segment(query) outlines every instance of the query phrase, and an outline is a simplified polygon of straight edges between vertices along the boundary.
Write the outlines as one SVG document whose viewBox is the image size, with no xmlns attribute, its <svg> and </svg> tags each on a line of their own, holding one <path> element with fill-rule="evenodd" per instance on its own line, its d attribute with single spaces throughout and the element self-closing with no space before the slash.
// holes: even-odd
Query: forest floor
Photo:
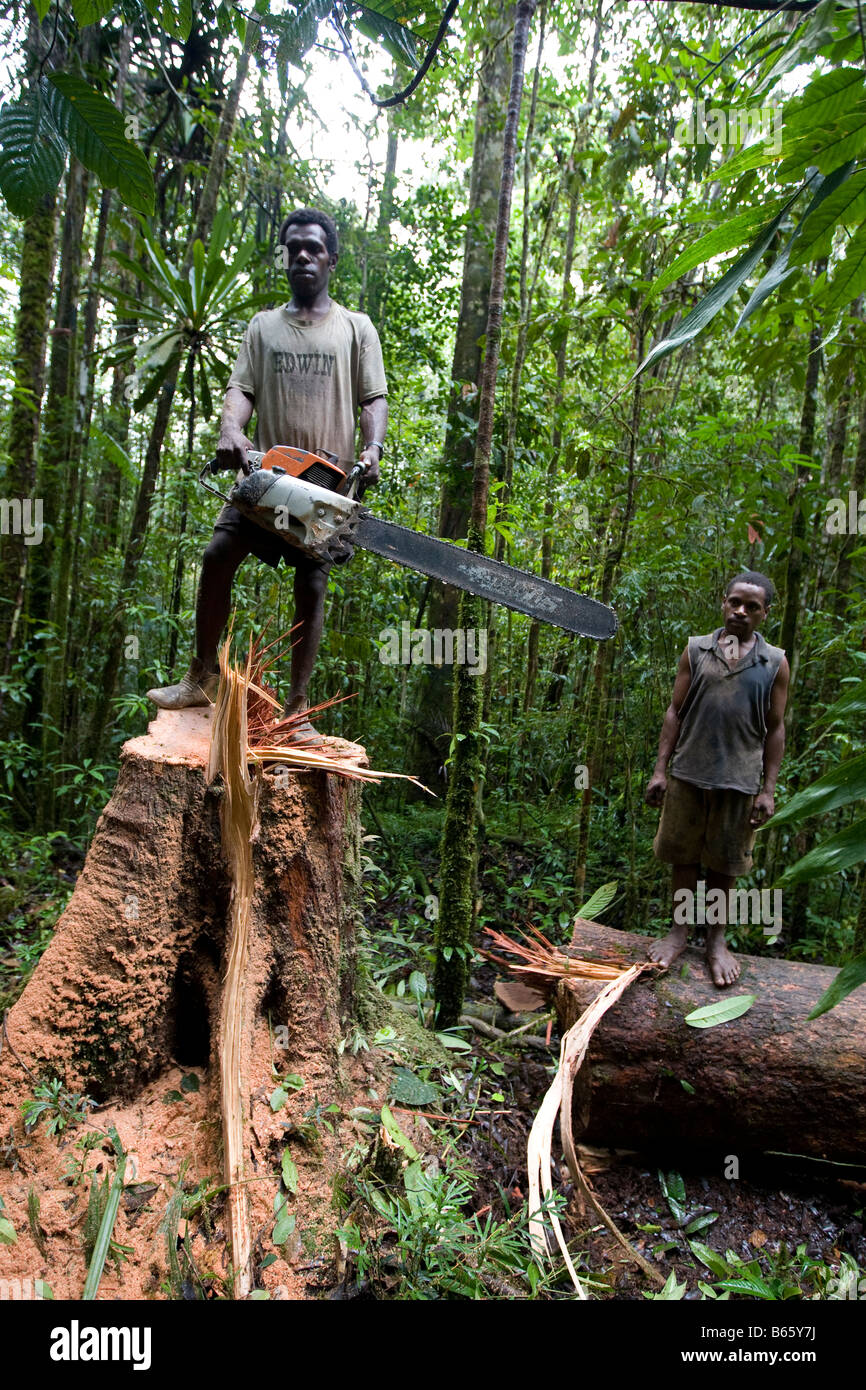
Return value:
<svg viewBox="0 0 866 1390">
<path fill-rule="evenodd" d="M 495 971 L 487 963 L 476 966 L 465 1010 L 507 1031 L 526 1024 L 522 1037 L 504 1041 L 463 1026 L 449 1061 L 419 1054 L 408 1025 L 401 1037 L 399 1019 L 430 1015 L 422 971 L 429 970 L 431 929 L 396 878 L 369 906 L 370 973 L 395 996 L 397 1029 L 382 1028 L 346 1057 L 348 1084 L 331 1114 L 324 1095 L 312 1099 L 319 1140 L 293 1149 L 309 1200 L 299 1205 L 297 1230 L 260 1280 L 273 1298 L 458 1298 L 447 1253 L 436 1263 L 437 1242 L 416 1221 L 396 1169 L 388 1179 L 376 1150 L 380 1107 L 386 1100 L 437 1192 L 452 1193 L 451 1232 L 458 1246 L 469 1236 L 492 1255 L 490 1272 L 482 1271 L 480 1297 L 531 1297 L 524 1273 L 530 1257 L 525 1238 L 528 1133 L 556 1066 L 559 1040 L 546 1015 L 507 1015 L 494 996 Z M 681 1154 L 648 1155 L 584 1147 L 580 1162 L 598 1199 L 627 1240 L 687 1299 L 718 1297 L 731 1279 L 741 1285 L 727 1296 L 767 1299 L 823 1297 L 828 1279 L 848 1267 L 866 1271 L 866 1170 L 782 1156 L 741 1157 L 739 1176 L 726 1178 L 722 1159 L 700 1162 Z M 124 1244 L 165 1252 L 164 1203 L 182 1182 L 181 1155 L 203 1153 L 191 1166 L 175 1219 L 191 1236 L 197 1286 L 184 1265 L 179 1287 L 167 1275 L 163 1255 L 105 1271 L 104 1287 L 112 1297 L 224 1297 L 225 1233 L 218 1186 L 218 1138 L 203 1123 L 209 1078 L 182 1067 L 154 1084 L 132 1115 L 107 1110 L 92 1117 L 102 1132 L 112 1121 L 137 1162 L 133 1180 L 126 1188 L 117 1237 Z M 594 1297 L 638 1301 L 654 1291 L 647 1278 L 575 1193 L 563 1165 L 558 1175 L 562 1222 L 577 1267 Z M 50 886 L 43 875 L 15 906 L 16 940 L 0 956 L 0 989 L 10 1000 L 50 937 L 50 920 L 73 885 L 81 861 L 66 843 L 55 859 Z M 86 1269 L 81 1252 L 83 1177 L 112 1161 L 110 1144 L 75 1155 L 75 1138 L 62 1144 L 64 1160 L 78 1163 L 78 1181 L 60 1177 L 42 1193 L 42 1236 L 68 1252 L 68 1280 L 53 1269 L 57 1296 L 75 1296 Z M 279 1118 L 281 1131 L 310 1129 L 310 1096 L 297 1095 Z M 536 1291 L 540 1297 L 573 1298 L 568 1279 L 543 1270 Z M 32 1135 L 33 1152 L 51 1149 L 51 1161 L 36 1166 L 61 1173 L 58 1140 Z M 6 1174 L 25 1196 L 27 1155 L 21 1171 Z M 489 1220 L 494 1226 L 487 1245 L 476 1237 Z M 506 1245 L 516 1229 L 523 1232 L 523 1247 Z M 429 1089 L 423 1104 L 412 1093 L 418 1084 Z M 153 1110 L 152 1122 L 145 1123 L 144 1100 Z M 31 1237 L 21 1225 L 21 1251 Z M 270 1249 L 267 1227 L 259 1255 Z M 142 1141 L 153 1131 L 152 1154 Z M 343 1173 L 340 1159 L 355 1154 Z"/>
</svg>

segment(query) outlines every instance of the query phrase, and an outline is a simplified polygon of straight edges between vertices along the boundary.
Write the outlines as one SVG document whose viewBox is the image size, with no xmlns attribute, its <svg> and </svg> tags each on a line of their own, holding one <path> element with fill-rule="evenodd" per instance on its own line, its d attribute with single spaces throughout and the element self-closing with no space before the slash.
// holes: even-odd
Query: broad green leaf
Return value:
<svg viewBox="0 0 866 1390">
<path fill-rule="evenodd" d="M 52 0 L 33 0 L 34 5 L 39 21 L 44 20 L 51 7 Z"/>
<path fill-rule="evenodd" d="M 837 701 L 832 704 L 816 722 L 819 726 L 825 724 L 830 724 L 840 720 L 849 722 L 852 715 L 866 714 L 866 680 L 847 690 Z"/>
<path fill-rule="evenodd" d="M 592 918 L 597 914 L 604 912 L 616 895 L 618 887 L 618 881 L 613 881 L 601 885 L 579 909 L 575 915 L 582 918 Z"/>
<path fill-rule="evenodd" d="M 657 1301 L 677 1301 L 683 1299 L 687 1290 L 687 1281 L 679 1283 L 676 1278 L 676 1274 L 672 1272 L 661 1290 L 643 1294 L 646 1298 Z"/>
<path fill-rule="evenodd" d="M 688 1244 L 694 1255 L 714 1274 L 718 1277 L 723 1278 L 729 1275 L 731 1271 L 724 1257 L 719 1254 L 701 1242 L 689 1240 Z"/>
<path fill-rule="evenodd" d="M 412 0 L 376 0 L 360 7 L 370 16 L 375 16 L 377 20 L 393 23 L 405 28 L 422 39 L 428 42 L 434 38 L 438 30 L 444 5 L 417 3 Z"/>
<path fill-rule="evenodd" d="M 764 1279 L 759 1276 L 753 1276 L 748 1279 L 729 1279 L 719 1284 L 720 1288 L 734 1292 L 742 1293 L 754 1298 L 770 1301 L 775 1301 L 775 1295 Z"/>
<path fill-rule="evenodd" d="M 0 192 L 11 212 L 18 217 L 26 218 L 34 212 L 43 198 L 51 196 L 55 192 L 65 165 L 66 147 L 55 128 L 40 89 L 36 88 L 17 102 L 5 104 L 0 111 Z"/>
<path fill-rule="evenodd" d="M 439 1099 L 440 1093 L 437 1086 L 416 1076 L 412 1071 L 404 1067 L 396 1067 L 390 1093 L 390 1099 L 400 1104 L 415 1106 L 429 1105 Z"/>
<path fill-rule="evenodd" d="M 768 210 L 762 205 L 742 212 L 720 226 L 706 233 L 683 251 L 659 277 L 650 291 L 650 299 L 654 298 L 666 287 L 688 271 L 707 262 L 714 257 L 739 247 L 752 236 L 765 220 Z"/>
<path fill-rule="evenodd" d="M 788 822 L 801 820 L 812 815 L 823 814 L 855 801 L 866 798 L 866 754 L 862 754 L 833 768 L 808 787 L 797 793 L 768 823 L 774 826 Z"/>
<path fill-rule="evenodd" d="M 90 434 L 93 440 L 129 482 L 137 483 L 139 476 L 139 471 L 127 452 L 110 434 L 92 425 Z"/>
<path fill-rule="evenodd" d="M 180 1085 L 182 1091 L 186 1093 L 195 1093 L 200 1091 L 200 1084 L 198 1076 L 194 1073 L 189 1073 L 182 1077 Z"/>
<path fill-rule="evenodd" d="M 821 306 L 829 313 L 834 313 L 857 299 L 866 287 L 866 225 L 862 225 L 846 245 L 844 258 L 835 268 L 825 290 L 818 296 Z"/>
<path fill-rule="evenodd" d="M 855 958 L 840 970 L 816 1005 L 808 1015 L 808 1020 L 813 1020 L 832 1009 L 851 993 L 866 982 L 866 952 Z"/>
<path fill-rule="evenodd" d="M 282 1157 L 281 1169 L 283 1181 L 287 1189 L 292 1195 L 296 1195 L 298 1190 L 298 1170 L 294 1162 L 288 1149 L 284 1149 Z"/>
<path fill-rule="evenodd" d="M 782 181 L 801 178 L 809 167 L 814 166 L 825 175 L 852 159 L 856 159 L 866 148 L 866 106 L 863 109 L 845 116 L 837 128 L 812 131 L 801 136 L 786 153 L 776 172 L 777 178 Z"/>
<path fill-rule="evenodd" d="M 193 13 L 191 0 L 163 0 L 161 18 L 162 27 L 170 36 L 185 42 L 189 36 L 192 26 Z"/>
<path fill-rule="evenodd" d="M 0 1216 L 0 1243 L 5 1244 L 11 1244 L 17 1242 L 17 1235 L 11 1222 L 6 1217 Z"/>
<path fill-rule="evenodd" d="M 686 1212 L 685 1206 L 687 1197 L 684 1181 L 679 1173 L 672 1171 L 666 1176 L 660 1169 L 658 1175 L 662 1191 L 675 1219 L 680 1222 L 685 1218 Z"/>
<path fill-rule="evenodd" d="M 848 177 L 853 166 L 850 162 L 825 179 L 818 178 L 818 186 L 804 214 L 782 252 L 752 293 L 735 326 L 735 331 L 753 314 L 773 291 L 794 273 L 794 267 L 789 268 L 792 250 L 796 251 L 798 238 L 804 225 L 812 226 L 812 220 L 825 200 L 829 201 Z"/>
<path fill-rule="evenodd" d="M 651 350 L 632 377 L 632 381 L 650 366 L 694 339 L 727 303 L 755 269 L 771 242 L 788 210 L 799 195 L 799 192 L 788 199 L 774 218 L 767 224 L 747 251 L 735 263 L 674 331 Z"/>
<path fill-rule="evenodd" d="M 785 107 L 785 120 L 786 130 L 813 129 L 834 122 L 839 115 L 854 108 L 866 95 L 866 81 L 862 70 L 850 67 L 841 67 L 820 75 L 811 81 L 800 98 Z"/>
<path fill-rule="evenodd" d="M 819 845 L 788 869 L 779 880 L 779 885 L 786 886 L 809 881 L 836 873 L 866 860 L 866 817 L 852 824 Z"/>
<path fill-rule="evenodd" d="M 296 1223 L 296 1214 L 288 1211 L 285 1195 L 280 1193 L 275 1200 L 275 1209 L 276 1221 L 273 1229 L 272 1240 L 275 1245 L 282 1245 L 294 1231 Z"/>
<path fill-rule="evenodd" d="M 408 987 L 410 994 L 419 1001 L 425 997 L 427 992 L 427 977 L 422 971 L 414 970 L 409 974 Z"/>
<path fill-rule="evenodd" d="M 273 1112 L 277 1112 L 285 1105 L 288 1098 L 288 1092 L 281 1086 L 277 1086 L 271 1094 L 269 1100 L 270 1107 Z"/>
<path fill-rule="evenodd" d="M 55 72 L 41 79 L 40 86 L 55 125 L 81 163 L 98 177 L 104 187 L 116 189 L 123 203 L 141 213 L 151 213 L 154 205 L 154 184 L 149 164 L 142 150 L 126 138 L 124 117 L 116 107 L 81 78 L 71 73 Z"/>
<path fill-rule="evenodd" d="M 381 1111 L 381 1121 L 389 1136 L 398 1146 L 402 1148 L 411 1160 L 415 1160 L 420 1157 L 410 1139 L 405 1135 L 393 1116 L 388 1106 L 383 1104 Z"/>
<path fill-rule="evenodd" d="M 364 6 L 354 13 L 352 22 L 354 27 L 369 38 L 380 41 L 392 57 L 407 64 L 415 71 L 420 65 L 420 58 L 416 41 L 413 35 L 407 28 L 369 7 Z"/>
<path fill-rule="evenodd" d="M 756 995 L 748 994 L 747 995 L 731 996 L 693 1011 L 685 1017 L 684 1022 L 692 1027 L 704 1029 L 720 1025 L 741 1016 L 751 1008 L 756 1000 Z"/>
<path fill-rule="evenodd" d="M 290 11 L 280 14 L 270 14 L 263 21 L 263 26 L 279 35 L 276 58 L 279 69 L 284 69 L 286 63 L 290 62 L 297 66 L 301 64 L 303 57 L 316 41 L 319 22 L 332 10 L 332 0 L 300 0 L 294 12 Z"/>
<path fill-rule="evenodd" d="M 137 412 L 141 410 L 155 399 L 162 386 L 173 372 L 176 376 L 179 369 L 180 353 L 178 352 L 162 365 L 148 373 L 148 378 L 143 390 L 133 401 L 133 409 Z"/>
<path fill-rule="evenodd" d="M 719 1219 L 719 1212 L 710 1212 L 696 1217 L 684 1227 L 684 1234 L 687 1235 L 697 1234 L 707 1229 Z"/>
<path fill-rule="evenodd" d="M 115 7 L 115 0 L 71 0 L 72 11 L 77 24 L 82 28 L 96 23 L 108 15 Z"/>
<path fill-rule="evenodd" d="M 763 140 L 759 140 L 746 147 L 713 170 L 713 178 L 721 182 L 729 182 L 741 175 L 779 160 L 780 154 L 774 151 L 769 143 Z"/>
<path fill-rule="evenodd" d="M 838 225 L 851 226 L 858 224 L 866 217 L 866 170 L 860 170 L 852 174 L 853 164 L 849 162 L 825 180 L 818 196 L 813 201 L 797 228 L 796 236 L 802 231 L 796 246 L 792 248 L 790 258 L 791 264 L 802 264 L 814 258 L 816 244 Z M 844 170 L 849 171 L 843 178 L 835 177 Z M 827 189 L 834 178 L 834 187 Z"/>
</svg>

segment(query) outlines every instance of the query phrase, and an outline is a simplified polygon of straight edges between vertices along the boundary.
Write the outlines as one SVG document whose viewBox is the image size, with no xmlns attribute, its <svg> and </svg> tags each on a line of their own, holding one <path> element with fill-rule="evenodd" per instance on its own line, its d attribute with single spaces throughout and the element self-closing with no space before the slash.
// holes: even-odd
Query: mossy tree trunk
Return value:
<svg viewBox="0 0 866 1390">
<path fill-rule="evenodd" d="M 49 302 L 53 272 L 56 218 L 56 196 L 45 197 L 38 208 L 25 222 L 23 232 L 19 298 L 13 363 L 14 387 L 10 408 L 7 448 L 9 460 L 5 491 L 7 495 L 33 499 L 36 468 L 36 452 L 43 397 Z M 21 633 L 30 550 L 23 535 L 8 534 L 0 546 L 0 639 L 3 675 L 10 674 Z"/>
<path fill-rule="evenodd" d="M 125 605 L 135 590 L 146 541 L 152 501 L 158 477 L 163 446 L 167 433 L 182 362 L 181 354 L 158 392 L 156 409 L 147 444 L 144 464 L 125 553 L 119 589 L 120 597 L 110 619 L 107 647 L 88 737 L 89 756 L 96 757 L 102 746 L 106 728 L 110 725 L 109 710 L 116 687 L 126 633 Z M 195 224 L 185 252 L 180 274 L 186 275 L 192 265 L 193 247 L 196 240 L 207 241 L 216 212 L 219 191 L 225 172 L 241 94 L 257 39 L 258 25 L 249 23 L 244 48 L 239 58 L 235 77 L 224 104 L 218 133 L 213 147 Z"/>
<path fill-rule="evenodd" d="M 456 541 L 466 536 L 471 503 L 472 466 L 475 452 L 484 336 L 487 325 L 511 66 L 511 39 L 514 23 L 514 5 L 506 4 L 489 17 L 478 80 L 473 151 L 460 298 L 442 460 L 443 480 L 439 505 L 438 534 Z M 447 712 L 452 681 L 448 667 L 430 665 L 423 667 L 413 709 L 414 743 L 411 762 L 418 776 L 430 787 L 442 786 L 442 766 L 447 756 Z M 459 627 L 457 589 L 434 582 L 430 586 L 428 626 L 440 629 Z"/>
<path fill-rule="evenodd" d="M 451 1027 L 458 1022 L 467 982 L 474 914 L 477 802 L 483 771 L 483 743 L 480 729 L 483 693 L 481 681 L 466 664 L 458 666 L 454 685 L 453 750 L 440 855 L 440 913 L 438 922 L 435 991 L 440 1026 Z M 479 421 L 473 471 L 473 489 L 468 538 L 469 548 L 483 553 L 484 548 L 493 432 L 495 392 L 501 338 L 509 226 L 525 59 L 535 0 L 519 0 L 514 31 L 511 80 L 508 103 L 483 368 L 480 382 Z M 467 628 L 481 626 L 483 608 L 480 600 L 464 593 L 460 597 L 457 626 Z"/>
</svg>

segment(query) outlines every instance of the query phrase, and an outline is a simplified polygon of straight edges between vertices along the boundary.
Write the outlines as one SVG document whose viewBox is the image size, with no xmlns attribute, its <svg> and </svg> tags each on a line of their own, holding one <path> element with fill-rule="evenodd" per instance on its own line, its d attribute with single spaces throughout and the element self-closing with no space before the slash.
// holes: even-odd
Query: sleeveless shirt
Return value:
<svg viewBox="0 0 866 1390">
<path fill-rule="evenodd" d="M 719 628 L 709 635 L 690 637 L 687 646 L 692 679 L 680 712 L 680 731 L 670 770 L 675 777 L 703 788 L 727 788 L 750 794 L 759 792 L 763 773 L 763 755 L 772 686 L 785 652 L 768 644 L 759 632 L 751 651 L 730 667 L 718 645 L 725 628 Z"/>
</svg>

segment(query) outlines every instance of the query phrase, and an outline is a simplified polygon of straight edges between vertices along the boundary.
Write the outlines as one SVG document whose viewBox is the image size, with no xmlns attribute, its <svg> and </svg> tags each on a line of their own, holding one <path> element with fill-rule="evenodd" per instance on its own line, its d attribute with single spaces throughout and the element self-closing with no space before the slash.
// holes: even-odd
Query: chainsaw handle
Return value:
<svg viewBox="0 0 866 1390">
<path fill-rule="evenodd" d="M 357 487 L 366 471 L 366 467 L 362 462 L 357 462 L 353 466 L 348 475 L 345 490 L 345 495 L 351 498 L 355 497 L 357 491 Z"/>
</svg>

